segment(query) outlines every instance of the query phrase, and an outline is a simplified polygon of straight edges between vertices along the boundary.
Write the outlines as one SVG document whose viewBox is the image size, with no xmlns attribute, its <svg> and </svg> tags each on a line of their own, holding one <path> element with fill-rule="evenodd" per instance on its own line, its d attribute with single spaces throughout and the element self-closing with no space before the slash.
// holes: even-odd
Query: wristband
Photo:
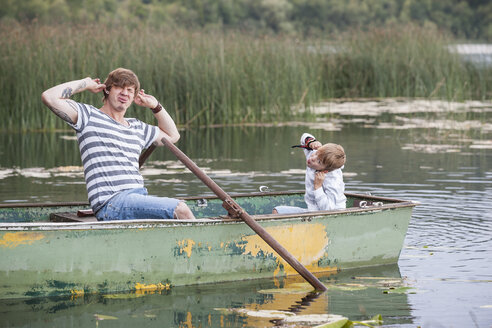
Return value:
<svg viewBox="0 0 492 328">
<path fill-rule="evenodd" d="M 156 107 L 151 109 L 154 114 L 156 114 L 160 112 L 163 108 L 161 104 L 159 102 L 158 105 Z"/>
</svg>

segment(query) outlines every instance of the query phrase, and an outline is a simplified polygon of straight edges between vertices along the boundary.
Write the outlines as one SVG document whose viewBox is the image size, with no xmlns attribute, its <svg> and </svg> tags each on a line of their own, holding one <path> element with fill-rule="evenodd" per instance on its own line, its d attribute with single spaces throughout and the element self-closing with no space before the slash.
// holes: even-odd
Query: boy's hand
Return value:
<svg viewBox="0 0 492 328">
<path fill-rule="evenodd" d="M 311 149 L 316 150 L 322 146 L 321 142 L 317 141 L 315 141 L 311 143 L 310 142 L 309 146 Z"/>
<path fill-rule="evenodd" d="M 326 172 L 324 171 L 317 171 L 315 172 L 314 185 L 314 189 L 316 190 L 322 187 L 325 178 Z"/>
</svg>

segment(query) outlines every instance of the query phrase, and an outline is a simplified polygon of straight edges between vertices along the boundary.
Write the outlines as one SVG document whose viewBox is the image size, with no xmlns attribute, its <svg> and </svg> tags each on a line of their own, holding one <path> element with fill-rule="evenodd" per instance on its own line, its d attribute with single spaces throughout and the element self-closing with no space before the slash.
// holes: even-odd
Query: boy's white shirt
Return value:
<svg viewBox="0 0 492 328">
<path fill-rule="evenodd" d="M 315 190 L 314 187 L 314 181 L 316 170 L 306 166 L 305 183 L 305 200 L 309 211 L 316 211 L 327 210 L 342 209 L 346 208 L 346 198 L 344 194 L 345 189 L 345 185 L 343 181 L 343 174 L 342 172 L 343 166 L 339 169 L 326 173 L 322 187 Z M 305 140 L 309 137 L 314 138 L 314 136 L 308 133 L 304 133 L 301 137 L 300 144 L 305 145 Z M 316 151 L 305 149 L 304 150 L 307 159 Z"/>
</svg>

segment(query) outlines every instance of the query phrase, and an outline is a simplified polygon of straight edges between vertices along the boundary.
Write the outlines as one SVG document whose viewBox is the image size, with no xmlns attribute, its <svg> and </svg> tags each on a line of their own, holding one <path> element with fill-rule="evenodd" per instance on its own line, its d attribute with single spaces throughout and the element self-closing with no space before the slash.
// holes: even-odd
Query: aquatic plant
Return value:
<svg viewBox="0 0 492 328">
<path fill-rule="evenodd" d="M 462 63 L 458 56 L 449 52 L 446 46 L 451 40 L 436 31 L 411 26 L 350 32 L 336 37 L 298 39 L 282 36 L 261 36 L 235 32 L 157 29 L 146 27 L 113 29 L 105 25 L 78 26 L 68 25 L 49 26 L 34 24 L 29 25 L 3 24 L 0 29 L 0 91 L 0 106 L 4 118 L 0 124 L 1 130 L 50 130 L 66 128 L 63 122 L 50 113 L 40 102 L 41 92 L 55 84 L 88 76 L 104 78 L 110 70 L 120 66 L 132 69 L 139 75 L 142 87 L 160 100 L 178 124 L 182 126 L 283 121 L 301 117 L 309 119 L 311 105 L 328 98 L 343 97 L 437 97 L 450 100 L 481 99 L 491 97 L 491 69 L 481 69 Z M 128 114 L 153 123 L 153 117 L 149 110 L 133 107 Z M 73 97 L 78 101 L 101 105 L 101 96 L 84 93 Z"/>
</svg>

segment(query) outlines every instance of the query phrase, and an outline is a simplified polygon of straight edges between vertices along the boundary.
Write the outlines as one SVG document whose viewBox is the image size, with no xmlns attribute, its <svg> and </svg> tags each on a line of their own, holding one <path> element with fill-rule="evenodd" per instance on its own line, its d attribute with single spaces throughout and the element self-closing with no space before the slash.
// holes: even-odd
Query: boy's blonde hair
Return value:
<svg viewBox="0 0 492 328">
<path fill-rule="evenodd" d="M 332 171 L 341 167 L 345 164 L 346 156 L 343 147 L 340 145 L 331 143 L 327 143 L 320 147 L 317 151 L 317 155 L 319 160 L 326 166 L 325 170 Z"/>
<path fill-rule="evenodd" d="M 135 87 L 135 95 L 139 91 L 140 87 L 139 79 L 136 74 L 132 71 L 128 69 L 122 68 L 118 68 L 110 72 L 104 83 L 106 86 L 106 90 L 108 91 L 113 87 L 111 86 L 124 87 L 131 86 Z M 107 98 L 109 93 L 104 92 L 103 103 Z"/>
</svg>

